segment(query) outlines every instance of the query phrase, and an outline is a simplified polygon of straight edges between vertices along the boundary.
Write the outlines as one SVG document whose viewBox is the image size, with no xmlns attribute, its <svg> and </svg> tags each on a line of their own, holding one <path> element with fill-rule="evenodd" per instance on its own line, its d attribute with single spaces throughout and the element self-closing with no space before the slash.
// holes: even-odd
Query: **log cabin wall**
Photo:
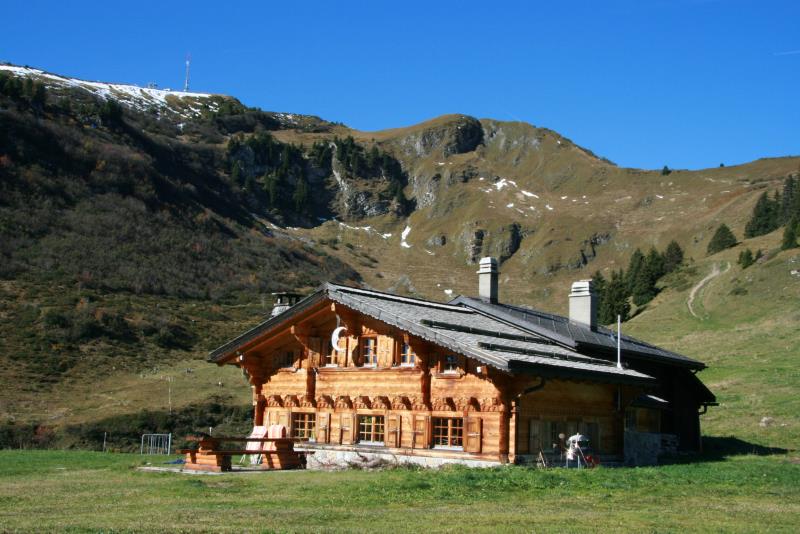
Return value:
<svg viewBox="0 0 800 534">
<path fill-rule="evenodd" d="M 594 452 L 604 455 L 621 455 L 623 448 L 625 407 L 643 391 L 637 388 L 589 382 L 560 380 L 548 380 L 541 389 L 519 397 L 514 407 L 515 429 L 515 446 L 513 452 L 518 455 L 537 455 L 541 452 L 548 454 L 564 444 L 564 440 L 557 438 L 560 433 L 570 436 L 579 432 L 589 437 Z"/>
<path fill-rule="evenodd" d="M 255 421 L 264 424 L 284 424 L 296 435 L 298 424 L 305 427 L 308 419 L 298 414 L 314 414 L 314 439 L 320 444 L 351 445 L 362 442 L 369 422 L 364 416 L 378 416 L 384 446 L 453 455 L 462 454 L 499 461 L 506 460 L 508 452 L 508 428 L 507 407 L 495 382 L 501 374 L 462 355 L 443 352 L 433 345 L 366 317 L 347 314 L 337 311 L 345 320 L 348 333 L 340 338 L 341 352 L 333 350 L 327 334 L 337 326 L 333 316 L 317 317 L 315 323 L 291 327 L 295 334 L 274 336 L 274 341 L 247 354 L 250 369 L 264 369 L 263 382 L 254 384 Z M 403 362 L 403 345 L 408 345 L 406 356 L 412 362 Z M 437 445 L 436 441 L 454 443 L 450 445 Z"/>
</svg>

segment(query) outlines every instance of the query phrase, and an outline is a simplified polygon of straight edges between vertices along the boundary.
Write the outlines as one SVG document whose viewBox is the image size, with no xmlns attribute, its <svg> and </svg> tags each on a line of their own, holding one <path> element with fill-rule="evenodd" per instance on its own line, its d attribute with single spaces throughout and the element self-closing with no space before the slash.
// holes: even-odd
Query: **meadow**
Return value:
<svg viewBox="0 0 800 534">
<path fill-rule="evenodd" d="M 0 451 L 0 524 L 5 532 L 53 531 L 86 532 L 164 531 L 301 532 L 521 532 L 553 531 L 566 532 L 795 532 L 800 516 L 800 463 L 785 455 L 710 457 L 697 462 L 636 469 L 542 470 L 513 466 L 479 470 L 453 466 L 436 471 L 399 468 L 376 471 L 351 470 L 335 472 L 291 471 L 249 474 L 195 475 L 138 471 L 136 467 L 148 463 L 162 465 L 168 457 L 86 452 L 34 451 Z"/>
</svg>

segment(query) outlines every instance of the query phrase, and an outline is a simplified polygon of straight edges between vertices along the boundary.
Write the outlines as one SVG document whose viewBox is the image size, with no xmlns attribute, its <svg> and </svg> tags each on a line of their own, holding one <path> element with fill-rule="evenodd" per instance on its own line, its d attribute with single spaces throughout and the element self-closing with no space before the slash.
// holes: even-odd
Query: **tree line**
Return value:
<svg viewBox="0 0 800 534">
<path fill-rule="evenodd" d="M 611 273 L 611 278 L 607 280 L 598 270 L 593 277 L 595 291 L 598 298 L 598 321 L 602 324 L 609 324 L 615 322 L 619 314 L 624 321 L 630 318 L 631 302 L 637 306 L 641 306 L 651 301 L 659 292 L 657 282 L 664 276 L 678 269 L 684 262 L 684 251 L 674 239 L 669 243 L 663 253 L 652 246 L 646 256 L 638 247 L 630 259 L 627 271 L 620 269 Z"/>
<path fill-rule="evenodd" d="M 332 173 L 334 155 L 348 176 L 368 179 L 380 178 L 388 180 L 388 186 L 381 194 L 383 198 L 396 200 L 404 211 L 408 202 L 404 195 L 405 177 L 400 162 L 392 156 L 373 145 L 368 151 L 351 136 L 344 138 L 335 137 L 332 141 L 315 141 L 307 152 L 304 146 L 280 142 L 267 132 L 260 132 L 252 136 L 235 135 L 230 138 L 226 150 L 226 159 L 231 179 L 245 191 L 258 197 L 266 193 L 266 203 L 273 208 L 289 205 L 293 206 L 296 212 L 306 215 L 311 201 L 308 176 L 312 169 L 319 169 L 325 176 Z"/>
<path fill-rule="evenodd" d="M 800 234 L 800 180 L 790 175 L 785 180 L 781 191 L 775 191 L 771 199 L 767 192 L 762 193 L 757 201 L 750 218 L 745 227 L 744 238 L 752 238 L 770 233 L 784 226 L 784 231 L 781 246 L 782 251 L 798 247 L 798 238 Z M 736 237 L 727 225 L 723 223 L 716 230 L 708 244 L 707 251 L 710 255 L 735 246 L 738 242 Z M 740 254 L 739 262 L 744 269 L 759 259 L 763 255 L 759 249 L 754 255 L 750 248 Z"/>
</svg>

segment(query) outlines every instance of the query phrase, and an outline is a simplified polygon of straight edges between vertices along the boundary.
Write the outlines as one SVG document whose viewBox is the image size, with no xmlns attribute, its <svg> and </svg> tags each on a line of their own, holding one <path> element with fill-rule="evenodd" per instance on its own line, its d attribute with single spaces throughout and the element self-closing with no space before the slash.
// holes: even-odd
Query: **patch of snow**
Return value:
<svg viewBox="0 0 800 534">
<path fill-rule="evenodd" d="M 411 228 L 408 224 L 404 229 L 401 234 L 401 247 L 406 248 L 411 248 L 411 245 L 406 242 L 406 240 L 411 230 Z"/>
<path fill-rule="evenodd" d="M 616 203 L 627 200 L 629 200 L 632 198 L 629 194 L 629 196 L 627 196 L 616 199 L 615 200 Z"/>
<path fill-rule="evenodd" d="M 451 289 L 445 289 L 444 292 L 446 294 L 449 296 L 452 296 L 453 292 L 453 290 Z"/>
<path fill-rule="evenodd" d="M 561 200 L 566 200 L 568 197 L 569 196 L 561 196 Z"/>
<path fill-rule="evenodd" d="M 661 199 L 665 198 L 661 195 L 657 194 L 656 195 L 655 194 L 656 198 Z"/>
<path fill-rule="evenodd" d="M 479 181 L 484 181 L 485 178 L 481 176 L 480 178 L 479 176 Z"/>
<path fill-rule="evenodd" d="M 443 166 L 447 163 L 443 162 L 437 162 L 437 165 L 439 166 Z"/>
<path fill-rule="evenodd" d="M 548 204 L 545 205 L 545 206 L 549 211 L 553 211 L 555 209 L 552 207 Z"/>
<path fill-rule="evenodd" d="M 49 73 L 39 69 L 9 65 L 0 65 L 0 71 L 11 72 L 18 76 L 35 77 L 45 80 L 48 87 L 62 87 L 82 89 L 106 100 L 113 98 L 136 110 L 143 111 L 154 108 L 165 109 L 173 109 L 167 100 L 168 97 L 181 100 L 186 98 L 203 99 L 213 96 L 207 93 L 187 92 L 136 86 L 137 85 L 96 82 L 71 78 Z M 200 116 L 201 110 L 187 105 L 187 109 L 184 109 L 177 113 L 184 116 Z M 208 107 L 212 110 L 217 104 L 213 103 Z"/>
<path fill-rule="evenodd" d="M 512 208 L 514 207 L 514 203 L 510 203 L 505 206 L 508 208 Z"/>
<path fill-rule="evenodd" d="M 358 231 L 363 231 L 369 234 L 375 234 L 384 239 L 388 239 L 392 234 L 390 233 L 386 234 L 382 234 L 378 232 L 370 226 L 352 226 L 342 222 L 338 222 L 340 228 L 344 228 L 349 230 Z"/>
<path fill-rule="evenodd" d="M 498 181 L 494 183 L 494 187 L 499 191 L 500 191 L 509 184 L 509 181 L 504 178 L 503 178 Z"/>
<path fill-rule="evenodd" d="M 527 197 L 540 198 L 539 196 L 533 193 L 523 190 L 520 192 L 525 196 Z"/>
<path fill-rule="evenodd" d="M 428 254 L 432 256 L 435 256 L 435 253 L 426 249 L 423 250 Z"/>
</svg>

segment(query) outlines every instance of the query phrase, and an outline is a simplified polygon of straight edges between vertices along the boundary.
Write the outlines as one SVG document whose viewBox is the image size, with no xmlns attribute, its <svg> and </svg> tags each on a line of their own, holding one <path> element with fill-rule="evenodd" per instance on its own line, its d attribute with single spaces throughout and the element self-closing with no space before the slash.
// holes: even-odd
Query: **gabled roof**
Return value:
<svg viewBox="0 0 800 534">
<path fill-rule="evenodd" d="M 209 361 L 220 363 L 232 355 L 237 349 L 258 338 L 289 325 L 294 317 L 322 302 L 329 300 L 397 328 L 442 347 L 467 356 L 503 371 L 515 373 L 533 373 L 541 376 L 590 379 L 612 382 L 652 383 L 653 379 L 647 375 L 630 369 L 620 369 L 606 360 L 587 356 L 544 337 L 464 305 L 445 304 L 327 283 L 284 313 L 269 319 L 212 352 Z"/>
<path fill-rule="evenodd" d="M 505 321 L 521 329 L 538 335 L 580 352 L 599 352 L 607 354 L 615 354 L 617 345 L 616 332 L 602 326 L 592 329 L 586 325 L 571 322 L 569 318 L 525 307 L 497 303 L 493 304 L 477 299 L 458 295 L 450 304 L 464 306 L 477 311 L 490 317 Z M 624 360 L 631 358 L 680 366 L 691 369 L 705 369 L 705 364 L 682 355 L 661 348 L 623 334 L 621 340 L 621 348 Z"/>
</svg>

